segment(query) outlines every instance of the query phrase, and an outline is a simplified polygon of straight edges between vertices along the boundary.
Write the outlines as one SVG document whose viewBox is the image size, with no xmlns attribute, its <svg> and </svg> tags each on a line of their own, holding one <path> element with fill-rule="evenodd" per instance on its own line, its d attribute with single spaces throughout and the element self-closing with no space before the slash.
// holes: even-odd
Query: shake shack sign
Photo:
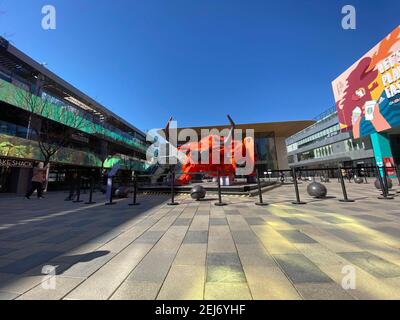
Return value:
<svg viewBox="0 0 400 320">
<path fill-rule="evenodd" d="M 18 160 L 6 158 L 0 158 L 0 167 L 8 167 L 27 168 L 31 168 L 33 167 L 33 163 L 30 161 L 22 160 Z"/>
</svg>

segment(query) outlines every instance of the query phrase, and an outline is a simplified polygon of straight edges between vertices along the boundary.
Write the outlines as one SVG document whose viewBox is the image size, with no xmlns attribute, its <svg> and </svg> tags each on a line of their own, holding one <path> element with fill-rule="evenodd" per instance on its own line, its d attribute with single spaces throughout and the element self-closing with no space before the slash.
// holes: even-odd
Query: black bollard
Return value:
<svg viewBox="0 0 400 320">
<path fill-rule="evenodd" d="M 172 168 L 171 174 L 172 172 L 171 179 L 171 202 L 167 204 L 169 205 L 179 205 L 179 203 L 175 202 L 174 195 L 175 197 L 175 168 Z"/>
<path fill-rule="evenodd" d="M 365 183 L 368 184 L 367 176 L 368 174 L 368 170 L 365 170 L 365 167 L 363 171 L 364 175 Z"/>
<path fill-rule="evenodd" d="M 292 175 L 295 189 L 296 201 L 293 201 L 292 204 L 306 204 L 306 202 L 302 202 L 300 199 L 300 195 L 299 193 L 297 177 L 296 173 L 295 168 L 292 168 Z"/>
<path fill-rule="evenodd" d="M 398 166 L 394 165 L 394 167 L 398 181 L 399 187 L 400 185 L 400 175 Z"/>
<path fill-rule="evenodd" d="M 218 193 L 218 202 L 213 204 L 216 206 L 224 206 L 227 204 L 222 202 L 221 188 L 220 179 L 220 172 L 218 169 L 217 176 Z"/>
<path fill-rule="evenodd" d="M 94 180 L 92 176 L 90 179 L 90 183 L 89 198 L 88 202 L 84 203 L 87 204 L 92 204 L 97 203 L 93 201 L 93 194 L 94 184 Z"/>
<path fill-rule="evenodd" d="M 355 202 L 355 200 L 349 199 L 348 198 L 348 197 L 344 180 L 342 173 L 342 169 L 339 165 L 338 169 L 338 173 L 341 185 L 343 195 L 343 199 L 339 199 L 340 202 Z"/>
<path fill-rule="evenodd" d="M 255 203 L 255 205 L 262 206 L 266 206 L 269 204 L 263 202 L 263 198 L 262 194 L 261 185 L 260 181 L 259 172 L 258 168 L 256 166 L 256 175 L 258 188 L 259 198 L 259 202 Z"/>
<path fill-rule="evenodd" d="M 84 201 L 80 200 L 81 186 L 81 177 L 79 174 L 78 178 L 77 189 L 77 197 L 75 201 L 72 201 L 75 203 L 79 203 Z"/>
<path fill-rule="evenodd" d="M 133 193 L 133 202 L 129 204 L 129 206 L 133 206 L 141 204 L 137 202 L 137 182 L 136 173 L 134 173 L 133 182 L 133 188 L 134 186 Z"/>
<path fill-rule="evenodd" d="M 74 190 L 75 192 L 76 181 L 73 177 L 72 179 L 69 187 L 69 193 L 68 197 L 63 201 L 71 201 L 73 200 Z"/>
<path fill-rule="evenodd" d="M 376 167 L 377 177 L 378 178 L 382 193 L 378 198 L 378 199 L 387 200 L 391 200 L 395 198 L 393 197 L 388 194 L 387 183 L 386 175 L 386 171 L 383 166 L 383 174 L 385 178 L 385 180 L 382 178 L 379 167 Z M 386 184 L 385 182 L 386 179 Z"/>
<path fill-rule="evenodd" d="M 87 177 L 83 177 L 82 179 L 83 181 L 82 186 L 83 194 L 86 194 L 87 193 L 88 181 L 87 183 L 88 179 Z"/>
<path fill-rule="evenodd" d="M 387 171 L 387 167 L 385 166 L 382 167 L 384 179 L 383 181 L 385 186 L 387 196 L 392 196 L 395 194 L 390 194 L 388 179 Z"/>
<path fill-rule="evenodd" d="M 107 179 L 111 179 L 110 193 L 109 200 L 106 204 L 105 202 L 105 205 L 113 205 L 117 203 L 113 202 L 113 177 L 110 177 Z"/>
<path fill-rule="evenodd" d="M 394 165 L 393 167 L 396 173 L 396 175 L 398 182 L 399 187 L 400 185 L 400 174 L 398 166 Z"/>
</svg>

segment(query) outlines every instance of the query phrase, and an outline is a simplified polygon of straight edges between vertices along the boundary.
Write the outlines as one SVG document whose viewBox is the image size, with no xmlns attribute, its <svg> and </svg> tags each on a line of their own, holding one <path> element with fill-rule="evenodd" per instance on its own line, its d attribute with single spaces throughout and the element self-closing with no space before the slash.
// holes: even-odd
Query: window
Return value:
<svg viewBox="0 0 400 320">
<path fill-rule="evenodd" d="M 320 131 L 303 139 L 300 140 L 296 143 L 294 143 L 288 146 L 288 152 L 293 151 L 300 147 L 305 146 L 309 144 L 314 142 L 319 141 L 328 137 L 330 137 L 339 133 L 340 129 L 339 124 L 335 124 L 335 125 Z"/>
</svg>

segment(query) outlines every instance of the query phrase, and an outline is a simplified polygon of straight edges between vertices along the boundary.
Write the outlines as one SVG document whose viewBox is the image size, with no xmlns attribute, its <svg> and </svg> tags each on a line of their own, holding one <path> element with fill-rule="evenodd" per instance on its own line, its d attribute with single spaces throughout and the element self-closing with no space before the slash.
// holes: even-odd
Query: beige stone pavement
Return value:
<svg viewBox="0 0 400 320">
<path fill-rule="evenodd" d="M 349 197 L 356 200 L 353 204 L 337 201 L 342 197 L 339 183 L 327 183 L 329 199 L 318 200 L 307 197 L 305 190 L 307 183 L 300 184 L 301 197 L 308 204 L 296 206 L 290 202 L 294 199 L 293 185 L 285 185 L 265 193 L 264 201 L 271 203 L 264 207 L 255 206 L 256 198 L 225 196 L 224 201 L 229 205 L 222 207 L 214 206 L 215 195 L 208 195 L 205 201 L 196 202 L 186 195 L 177 196 L 178 206 L 167 206 L 168 197 L 163 195 L 139 196 L 140 206 L 128 207 L 129 199 L 119 200 L 114 206 L 105 206 L 101 195 L 96 194 L 96 204 L 88 205 L 62 201 L 64 194 L 48 194 L 45 200 L 24 200 L 14 197 L 0 199 L 0 299 L 400 299 L 400 196 L 391 200 L 377 200 L 378 192 L 371 183 L 359 185 L 347 183 Z M 344 289 L 341 284 L 354 272 L 355 289 Z M 46 265 L 55 266 L 55 273 L 46 274 Z"/>
</svg>

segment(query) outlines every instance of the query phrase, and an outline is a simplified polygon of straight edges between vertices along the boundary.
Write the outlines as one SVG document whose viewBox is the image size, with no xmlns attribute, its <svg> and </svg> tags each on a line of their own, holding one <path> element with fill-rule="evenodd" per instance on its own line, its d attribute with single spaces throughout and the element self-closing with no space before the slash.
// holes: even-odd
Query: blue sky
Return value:
<svg viewBox="0 0 400 320">
<path fill-rule="evenodd" d="M 334 104 L 331 81 L 340 74 L 399 24 L 400 3 L 396 1 L 370 0 L 359 1 L 307 0 L 259 0 L 113 0 L 0 0 L 0 35 L 6 35 L 13 44 L 39 62 L 47 62 L 48 68 L 133 124 L 143 130 L 164 126 L 169 116 L 174 116 L 179 126 L 212 125 L 225 123 L 228 112 L 239 123 L 310 119 Z M 55 5 L 57 12 L 57 29 L 44 31 L 41 27 L 41 7 L 46 4 Z M 357 11 L 357 30 L 343 30 L 341 26 L 341 8 L 346 4 L 353 4 Z"/>
</svg>

